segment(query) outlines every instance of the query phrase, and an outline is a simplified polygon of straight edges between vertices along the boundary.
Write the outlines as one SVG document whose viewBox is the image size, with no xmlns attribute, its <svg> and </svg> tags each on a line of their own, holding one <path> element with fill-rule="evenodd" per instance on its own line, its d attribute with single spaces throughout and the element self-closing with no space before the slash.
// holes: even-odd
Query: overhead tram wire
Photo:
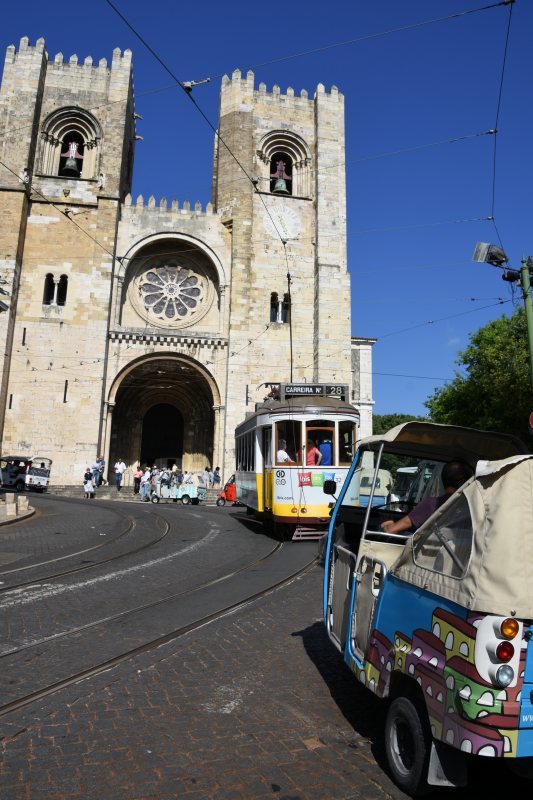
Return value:
<svg viewBox="0 0 533 800">
<path fill-rule="evenodd" d="M 493 144 L 493 169 L 491 214 L 494 228 L 500 245 L 501 249 L 504 250 L 503 244 L 497 226 L 495 216 L 496 188 L 497 149 L 497 137 L 503 91 L 504 80 L 508 51 L 513 5 L 510 3 L 505 41 L 503 59 L 499 88 L 494 128 L 496 132 Z"/>
<path fill-rule="evenodd" d="M 443 16 L 401 26 L 339 42 L 276 58 L 250 65 L 244 69 L 254 69 L 328 51 L 336 48 L 349 46 L 385 36 L 456 19 L 480 12 L 500 7 L 514 4 L 515 0 L 501 0 L 503 1 Z M 223 74 L 211 76 L 212 79 L 223 77 Z M 110 4 L 110 0 L 105 0 Z"/>
<path fill-rule="evenodd" d="M 374 337 L 379 341 L 383 339 L 429 325 L 432 325 L 444 321 L 475 313 L 479 311 L 503 305 L 511 302 L 511 300 L 505 300 L 501 299 L 496 303 L 491 304 L 479 307 L 471 310 L 462 312 L 433 320 L 427 320 L 409 327 L 378 336 Z"/>
</svg>

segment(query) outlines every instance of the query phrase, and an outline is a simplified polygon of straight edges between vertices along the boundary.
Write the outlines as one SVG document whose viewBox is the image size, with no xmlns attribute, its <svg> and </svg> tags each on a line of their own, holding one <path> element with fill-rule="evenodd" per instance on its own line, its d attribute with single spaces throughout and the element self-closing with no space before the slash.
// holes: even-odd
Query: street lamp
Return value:
<svg viewBox="0 0 533 800">
<path fill-rule="evenodd" d="M 520 283 L 525 307 L 528 335 L 528 340 L 530 359 L 530 372 L 531 384 L 533 389 L 533 307 L 531 295 L 531 284 L 530 279 L 533 275 L 533 257 L 521 257 L 521 270 L 509 269 L 503 265 L 508 264 L 508 259 L 504 251 L 495 245 L 478 242 L 473 255 L 473 262 L 487 263 L 505 270 L 501 279 L 513 283 Z"/>
</svg>

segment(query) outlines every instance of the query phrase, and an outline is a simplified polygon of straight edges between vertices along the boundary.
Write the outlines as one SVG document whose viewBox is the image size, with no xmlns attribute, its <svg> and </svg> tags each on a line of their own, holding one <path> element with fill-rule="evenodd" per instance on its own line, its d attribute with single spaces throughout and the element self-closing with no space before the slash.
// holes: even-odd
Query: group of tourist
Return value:
<svg viewBox="0 0 533 800">
<path fill-rule="evenodd" d="M 160 468 L 155 465 L 151 467 L 147 465 L 142 467 L 138 463 L 133 471 L 133 484 L 134 494 L 139 496 L 141 501 L 149 501 L 153 491 L 160 495 L 160 486 L 177 487 L 186 484 L 203 485 L 207 488 L 217 488 L 221 483 L 220 466 L 213 471 L 207 465 L 202 474 L 196 475 L 188 471 L 182 472 L 175 463 L 171 468 Z M 102 456 L 98 456 L 93 465 L 87 467 L 83 479 L 85 497 L 93 500 L 97 488 L 106 483 L 104 478 L 105 462 Z M 124 474 L 127 468 L 122 458 L 119 457 L 114 466 L 115 484 L 116 488 L 120 493 Z"/>
</svg>

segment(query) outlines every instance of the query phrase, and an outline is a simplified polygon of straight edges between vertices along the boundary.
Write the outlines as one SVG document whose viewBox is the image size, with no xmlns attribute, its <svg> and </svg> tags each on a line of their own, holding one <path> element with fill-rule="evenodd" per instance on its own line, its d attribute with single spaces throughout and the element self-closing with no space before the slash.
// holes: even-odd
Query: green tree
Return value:
<svg viewBox="0 0 533 800">
<path fill-rule="evenodd" d="M 407 414 L 395 413 L 397 414 L 387 414 L 383 415 L 373 414 L 373 434 L 377 435 L 382 434 L 394 427 L 409 421 L 417 420 L 420 421 L 426 421 L 428 420 L 424 417 L 415 416 Z"/>
<path fill-rule="evenodd" d="M 521 438 L 526 444 L 532 445 L 528 432 L 528 420 L 533 400 L 531 390 L 526 319 L 523 309 L 519 309 L 511 317 L 503 316 L 489 323 L 470 336 L 470 345 L 459 356 L 456 362 L 462 368 L 451 383 L 435 390 L 425 403 L 432 421 L 511 433 Z"/>
</svg>

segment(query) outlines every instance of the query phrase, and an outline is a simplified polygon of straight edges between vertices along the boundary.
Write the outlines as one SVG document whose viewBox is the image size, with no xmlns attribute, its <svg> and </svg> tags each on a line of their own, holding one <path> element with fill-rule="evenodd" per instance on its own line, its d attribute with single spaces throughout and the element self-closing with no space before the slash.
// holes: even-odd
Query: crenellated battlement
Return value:
<svg viewBox="0 0 533 800">
<path fill-rule="evenodd" d="M 235 69 L 230 77 L 223 75 L 221 88 L 222 96 L 230 94 L 234 96 L 237 95 L 243 98 L 252 97 L 260 101 L 282 103 L 288 105 L 293 104 L 297 106 L 313 102 L 317 95 L 321 95 L 335 99 L 344 99 L 336 86 L 332 86 L 330 92 L 326 92 L 324 85 L 319 83 L 313 97 L 309 98 L 308 92 L 304 89 L 300 90 L 299 97 L 295 93 L 294 88 L 289 86 L 283 94 L 279 85 L 274 84 L 271 91 L 268 91 L 266 84 L 262 82 L 255 89 L 255 76 L 253 71 L 249 70 L 244 77 L 239 69 Z"/>
<path fill-rule="evenodd" d="M 202 216 L 212 216 L 216 213 L 212 204 L 208 203 L 203 210 L 202 205 L 198 200 L 192 207 L 189 200 L 184 200 L 180 208 L 179 201 L 175 199 L 169 204 L 166 198 L 162 197 L 157 205 L 154 195 L 150 196 L 146 205 L 143 195 L 139 195 L 134 203 L 131 194 L 127 194 L 123 206 L 123 210 L 132 212 L 136 215 L 143 214 L 151 215 L 155 213 L 164 214 L 172 214 L 192 218 L 196 218 Z"/>
<path fill-rule="evenodd" d="M 59 52 L 51 60 L 45 49 L 45 38 L 39 38 L 34 46 L 30 45 L 28 37 L 21 37 L 18 51 L 14 45 L 9 45 L 6 50 L 5 65 L 14 63 L 18 57 L 27 58 L 35 55 L 40 59 L 44 57 L 54 69 L 76 70 L 78 76 L 87 71 L 91 77 L 100 72 L 108 72 L 108 62 L 106 58 L 101 58 L 96 65 L 91 55 L 86 56 L 82 64 L 76 54 L 71 55 L 66 62 L 63 53 Z M 118 48 L 114 48 L 110 70 L 131 69 L 132 54 L 131 50 L 127 49 L 123 52 Z"/>
</svg>

